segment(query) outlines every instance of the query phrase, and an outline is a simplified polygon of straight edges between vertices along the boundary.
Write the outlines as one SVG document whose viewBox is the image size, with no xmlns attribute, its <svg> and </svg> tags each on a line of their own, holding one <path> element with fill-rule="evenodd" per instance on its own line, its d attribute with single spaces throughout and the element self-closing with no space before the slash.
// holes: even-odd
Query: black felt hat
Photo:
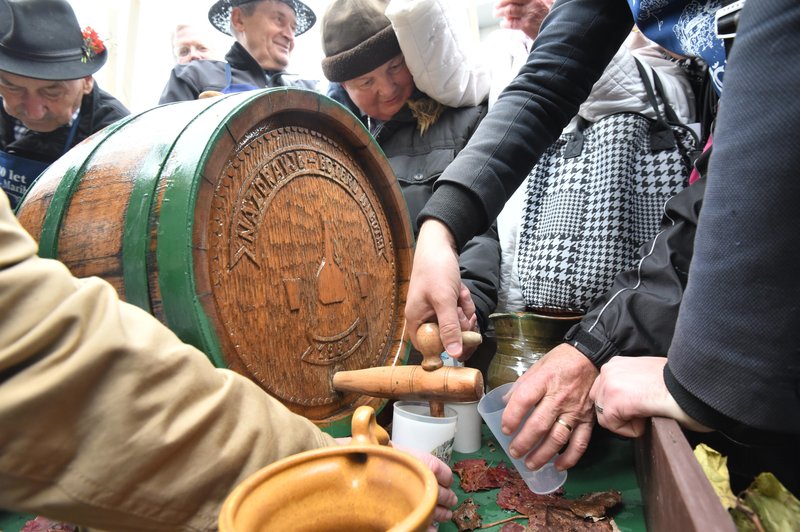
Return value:
<svg viewBox="0 0 800 532">
<path fill-rule="evenodd" d="M 208 16 L 209 20 L 214 27 L 226 35 L 232 35 L 230 27 L 232 8 L 256 1 L 262 0 L 219 0 L 212 5 L 209 11 Z M 309 6 L 298 0 L 277 0 L 289 6 L 294 10 L 296 18 L 296 27 L 294 35 L 297 36 L 305 32 L 313 26 L 316 21 L 316 16 Z"/>
<path fill-rule="evenodd" d="M 326 57 L 322 61 L 322 70 L 327 79 L 334 82 L 346 81 L 368 73 L 401 53 L 399 43 L 389 20 L 384 13 L 388 4 L 388 0 L 332 0 L 322 19 L 321 30 L 323 49 Z"/>
<path fill-rule="evenodd" d="M 66 0 L 0 0 L 0 70 L 25 77 L 48 80 L 71 80 L 91 75 L 101 68 L 107 59 L 107 51 L 96 34 L 84 36 L 73 10 Z"/>
</svg>

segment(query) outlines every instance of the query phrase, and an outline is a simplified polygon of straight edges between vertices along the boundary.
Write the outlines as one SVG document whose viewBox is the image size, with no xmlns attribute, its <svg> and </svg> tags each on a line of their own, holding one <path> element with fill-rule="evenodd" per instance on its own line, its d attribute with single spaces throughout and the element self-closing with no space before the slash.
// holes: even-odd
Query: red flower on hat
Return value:
<svg viewBox="0 0 800 532">
<path fill-rule="evenodd" d="M 93 59 L 97 55 L 101 53 L 105 50 L 105 46 L 95 30 L 88 25 L 82 32 L 83 41 L 81 61 L 84 63 Z"/>
</svg>

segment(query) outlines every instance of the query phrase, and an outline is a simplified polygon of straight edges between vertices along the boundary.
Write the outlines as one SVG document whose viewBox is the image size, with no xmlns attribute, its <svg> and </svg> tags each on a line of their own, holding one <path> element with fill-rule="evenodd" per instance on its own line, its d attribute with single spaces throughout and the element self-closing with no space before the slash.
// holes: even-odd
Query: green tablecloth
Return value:
<svg viewBox="0 0 800 532">
<path fill-rule="evenodd" d="M 569 470 L 569 476 L 564 486 L 567 498 L 575 498 L 589 492 L 614 489 L 622 492 L 623 506 L 614 515 L 614 520 L 622 532 L 642 532 L 646 531 L 641 492 L 637 482 L 634 465 L 633 442 L 615 437 L 609 433 L 596 428 L 594 436 L 587 452 L 576 466 Z M 494 523 L 516 514 L 504 510 L 495 505 L 498 489 L 465 494 L 460 488 L 458 476 L 455 475 L 454 490 L 460 502 L 471 496 L 479 506 L 478 512 L 483 523 Z M 490 465 L 495 465 L 500 461 L 505 461 L 509 467 L 513 467 L 485 424 L 483 424 L 482 447 L 478 452 L 469 454 L 453 453 L 452 464 L 467 458 L 482 458 Z M 448 532 L 458 531 L 455 523 L 442 523 L 438 530 Z M 480 530 L 498 531 L 503 524 Z M 525 519 L 515 521 L 523 525 L 528 524 Z"/>
<path fill-rule="evenodd" d="M 619 439 L 595 427 L 595 434 L 587 452 L 582 458 L 578 465 L 570 470 L 565 487 L 567 497 L 574 498 L 589 492 L 616 489 L 622 493 L 623 507 L 613 516 L 621 532 L 646 532 L 641 493 L 635 475 L 632 441 Z M 515 514 L 498 508 L 496 504 L 497 489 L 493 490 L 466 494 L 460 488 L 458 476 L 456 474 L 454 488 L 460 502 L 471 495 L 479 506 L 479 513 L 484 524 L 502 520 Z M 512 467 L 502 450 L 487 427 L 483 425 L 483 446 L 478 452 L 470 454 L 453 453 L 452 463 L 467 458 L 483 458 L 491 465 L 495 465 L 502 460 Z M 24 516 L 0 512 L 0 532 L 18 532 L 32 516 Z M 457 527 L 452 523 L 443 523 L 438 530 L 445 532 L 457 532 Z M 503 525 L 499 525 L 483 530 L 498 531 Z M 526 524 L 526 520 L 517 520 L 522 524 Z"/>
<path fill-rule="evenodd" d="M 0 510 L 0 532 L 17 532 L 22 529 L 26 522 L 35 518 L 33 515 L 25 515 L 9 513 Z"/>
</svg>

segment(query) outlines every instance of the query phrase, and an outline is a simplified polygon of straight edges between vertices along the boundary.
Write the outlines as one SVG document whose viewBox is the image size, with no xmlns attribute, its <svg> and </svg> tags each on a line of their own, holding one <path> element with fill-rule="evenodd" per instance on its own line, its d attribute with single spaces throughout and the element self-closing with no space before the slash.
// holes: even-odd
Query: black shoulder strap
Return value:
<svg viewBox="0 0 800 532">
<path fill-rule="evenodd" d="M 665 115 L 674 122 L 678 123 L 677 117 L 665 97 L 661 83 L 655 71 L 653 69 L 653 76 L 665 109 L 663 113 L 662 112 L 646 71 L 645 67 L 638 59 L 634 57 L 641 79 L 646 91 L 651 106 L 657 118 L 650 128 L 650 142 L 652 151 L 658 151 L 672 149 L 676 148 L 676 141 L 672 130 Z"/>
<path fill-rule="evenodd" d="M 564 149 L 564 158 L 567 159 L 573 158 L 581 155 L 585 138 L 584 133 L 585 129 L 591 124 L 583 117 L 577 114 L 577 124 L 576 129 Z"/>
</svg>

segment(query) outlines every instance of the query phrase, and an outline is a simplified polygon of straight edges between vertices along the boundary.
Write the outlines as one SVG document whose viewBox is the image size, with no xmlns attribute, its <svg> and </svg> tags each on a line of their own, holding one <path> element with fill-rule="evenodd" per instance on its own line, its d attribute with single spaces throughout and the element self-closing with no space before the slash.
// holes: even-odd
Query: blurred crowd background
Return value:
<svg viewBox="0 0 800 532">
<path fill-rule="evenodd" d="M 95 76 L 100 86 L 118 98 L 134 113 L 150 108 L 157 102 L 175 62 L 172 53 L 172 34 L 177 24 L 189 24 L 205 28 L 222 56 L 231 45 L 232 39 L 214 30 L 207 19 L 207 11 L 214 1 L 182 0 L 116 0 L 112 2 L 100 2 L 96 0 L 69 0 L 81 24 L 92 26 L 109 47 L 109 61 Z M 308 78 L 323 80 L 320 64 L 323 55 L 320 43 L 319 28 L 318 24 L 297 38 L 290 65 L 288 70 Z M 476 39 L 481 39 L 498 27 L 498 20 L 492 17 L 493 0 L 463 0 L 464 8 L 469 11 Z M 304 0 L 320 18 L 330 0 Z"/>
</svg>

